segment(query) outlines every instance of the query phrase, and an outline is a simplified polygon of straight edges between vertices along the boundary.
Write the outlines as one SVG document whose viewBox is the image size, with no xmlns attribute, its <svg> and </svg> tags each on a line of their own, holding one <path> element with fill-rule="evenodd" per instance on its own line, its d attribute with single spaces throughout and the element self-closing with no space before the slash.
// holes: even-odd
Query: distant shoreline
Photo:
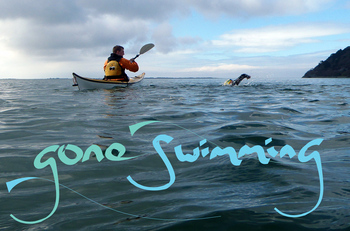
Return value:
<svg viewBox="0 0 350 231">
<path fill-rule="evenodd" d="M 327 78 L 333 78 L 331 79 L 338 78 L 350 78 L 349 76 L 318 76 L 312 77 L 304 76 L 301 78 L 324 78 L 322 79 Z"/>
<path fill-rule="evenodd" d="M 144 79 L 223 79 L 226 77 L 148 77 Z M 73 79 L 71 78 L 64 77 L 62 78 L 0 78 L 0 80 L 30 80 L 34 79 L 43 80 L 50 80 L 67 79 Z"/>
</svg>

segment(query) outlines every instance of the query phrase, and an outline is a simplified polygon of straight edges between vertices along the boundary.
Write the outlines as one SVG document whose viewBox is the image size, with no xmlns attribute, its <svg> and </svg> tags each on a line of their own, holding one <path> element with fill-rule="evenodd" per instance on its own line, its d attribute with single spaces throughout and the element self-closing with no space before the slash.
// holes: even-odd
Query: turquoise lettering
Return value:
<svg viewBox="0 0 350 231">
<path fill-rule="evenodd" d="M 202 156 L 204 157 L 209 154 L 209 147 L 206 148 L 202 150 L 201 151 Z M 200 141 L 200 146 L 202 146 L 207 142 L 204 138 L 204 140 Z"/>
<path fill-rule="evenodd" d="M 26 221 L 19 219 L 12 214 L 10 214 L 11 217 L 18 222 L 25 224 L 34 224 L 39 223 L 47 219 L 53 215 L 57 209 L 59 202 L 59 184 L 57 168 L 56 162 L 54 158 L 52 157 L 48 158 L 45 162 L 41 162 L 42 157 L 46 154 L 50 152 L 56 152 L 59 147 L 59 145 L 54 145 L 46 148 L 37 155 L 34 161 L 34 166 L 38 169 L 42 169 L 46 167 L 46 166 L 50 166 L 53 174 L 55 186 L 56 196 L 55 203 L 53 208 L 50 214 L 44 218 L 34 221 Z M 11 185 L 13 187 L 19 183 L 29 179 L 36 179 L 34 178 L 26 178 L 23 180 L 17 181 L 15 185 Z"/>
<path fill-rule="evenodd" d="M 104 158 L 102 151 L 100 147 L 96 145 L 91 145 L 91 146 L 87 148 L 85 152 L 83 157 L 82 162 L 84 162 L 88 160 L 89 160 L 90 156 L 91 156 L 92 152 L 94 152 L 96 156 L 96 160 L 97 158 L 98 162 L 101 162 Z"/>
<path fill-rule="evenodd" d="M 144 186 L 134 181 L 130 175 L 127 178 L 131 184 L 141 189 L 151 191 L 157 191 L 164 190 L 170 187 L 175 181 L 175 173 L 173 168 L 171 164 L 166 155 L 162 149 L 160 145 L 160 141 L 165 141 L 163 142 L 170 143 L 173 139 L 173 138 L 167 135 L 158 135 L 153 141 L 153 145 L 155 149 L 163 161 L 166 166 L 170 176 L 170 181 L 166 184 L 162 186 L 156 187 L 150 187 Z"/>
<path fill-rule="evenodd" d="M 70 144 L 69 144 L 65 147 L 64 145 L 59 148 L 58 152 L 58 156 L 59 158 L 64 164 L 69 165 L 73 165 L 77 163 L 83 156 L 83 152 L 78 146 Z M 69 150 L 75 153 L 76 155 L 77 156 L 73 159 L 68 158 L 65 152 L 67 150 Z"/>
<path fill-rule="evenodd" d="M 42 169 L 50 166 L 54 180 L 56 197 L 54 206 L 51 212 L 45 217 L 41 219 L 33 221 L 25 221 L 18 218 L 11 214 L 10 216 L 18 222 L 25 224 L 34 224 L 42 222 L 52 216 L 57 209 L 60 195 L 59 190 L 59 184 L 58 171 L 56 161 L 53 157 L 49 157 L 46 161 L 42 161 L 43 157 L 48 153 L 57 151 L 59 159 L 66 165 L 73 165 L 82 160 L 82 162 L 88 161 L 93 151 L 100 163 L 105 157 L 111 161 L 121 161 L 131 159 L 136 157 L 122 157 L 126 152 L 125 146 L 119 143 L 112 143 L 106 150 L 104 156 L 100 147 L 96 145 L 92 145 L 84 152 L 78 146 L 70 144 L 61 146 L 57 145 L 53 145 L 44 149 L 35 157 L 34 164 L 35 168 Z M 203 158 L 210 154 L 209 160 L 211 160 L 218 156 L 228 155 L 233 166 L 239 166 L 243 162 L 239 158 L 256 152 L 260 163 L 264 164 L 268 164 L 271 159 L 266 157 L 263 147 L 258 145 L 251 147 L 244 145 L 239 151 L 237 156 L 236 150 L 232 147 L 227 147 L 223 149 L 219 147 L 215 147 L 210 153 L 209 147 L 201 148 L 208 141 L 204 139 L 199 142 L 199 147 L 194 148 L 192 154 L 183 154 L 182 145 L 178 145 L 174 149 L 177 159 L 182 162 L 195 162 L 201 154 Z M 314 159 L 316 164 L 320 183 L 320 191 L 318 200 L 315 206 L 310 211 L 300 214 L 292 215 L 281 212 L 278 208 L 273 208 L 281 215 L 292 218 L 301 217 L 311 213 L 319 206 L 322 200 L 324 192 L 324 188 L 322 166 L 320 154 L 316 151 L 306 156 L 306 153 L 310 147 L 322 144 L 323 139 L 315 139 L 306 144 L 299 152 L 298 156 L 298 160 L 303 163 Z M 162 148 L 160 142 L 164 142 L 168 144 L 173 140 L 173 137 L 163 134 L 156 137 L 153 141 L 153 146 L 164 163 L 169 174 L 169 182 L 163 185 L 154 187 L 146 186 L 139 184 L 129 175 L 127 178 L 130 183 L 143 190 L 154 191 L 166 190 L 174 184 L 176 178 L 174 169 Z M 275 157 L 280 153 L 280 158 L 283 158 L 287 154 L 291 160 L 296 154 L 295 150 L 290 145 L 286 145 L 281 148 L 280 152 L 277 152 L 274 147 L 268 148 L 267 152 L 270 156 Z M 27 177 L 14 180 L 6 183 L 9 193 L 17 185 L 28 180 L 37 179 L 37 177 Z M 137 130 L 144 126 L 160 121 L 146 121 L 129 127 L 132 137 Z M 69 158 L 66 153 L 67 150 L 75 154 L 74 158 Z M 272 138 L 265 139 L 265 146 L 272 142 Z M 114 151 L 118 152 L 118 155 L 113 154 Z"/>
<path fill-rule="evenodd" d="M 279 154 L 278 153 L 275 149 L 276 148 L 272 147 L 268 149 L 267 150 L 268 154 L 273 157 L 275 157 Z M 268 143 L 272 142 L 272 138 L 268 138 L 270 139 L 265 140 L 265 145 L 270 144 Z"/>
<path fill-rule="evenodd" d="M 175 153 L 179 161 L 183 162 L 187 161 L 188 162 L 193 162 L 197 160 L 200 155 L 200 151 L 198 147 L 194 149 L 193 150 L 193 155 L 189 154 L 183 154 L 183 152 L 181 146 L 181 145 L 174 147 Z"/>
<path fill-rule="evenodd" d="M 309 211 L 302 214 L 294 215 L 287 214 L 280 211 L 279 209 L 275 208 L 275 211 L 284 216 L 294 218 L 301 217 L 309 214 L 315 210 L 320 204 L 322 200 L 324 191 L 323 175 L 321 159 L 320 154 L 316 151 L 312 152 L 309 156 L 305 156 L 306 151 L 312 146 L 316 145 L 320 145 L 323 140 L 324 139 L 316 139 L 311 141 L 303 147 L 300 151 L 298 155 L 298 158 L 300 162 L 307 162 L 312 159 L 314 159 L 315 160 L 318 172 L 320 184 L 320 191 L 319 198 L 315 206 Z"/>
<path fill-rule="evenodd" d="M 253 146 L 252 148 L 246 145 L 244 145 L 240 150 L 238 156 L 238 158 L 242 157 L 247 154 L 257 153 L 258 154 L 258 158 L 260 162 L 260 163 L 264 164 L 268 164 L 270 160 L 270 159 L 265 156 L 265 154 L 264 150 L 261 146 L 257 145 L 258 146 Z"/>
<path fill-rule="evenodd" d="M 280 151 L 280 158 L 282 158 L 287 154 L 291 160 L 296 154 L 295 150 L 289 145 L 285 145 Z"/>
<path fill-rule="evenodd" d="M 115 161 L 120 161 L 127 160 L 132 158 L 134 157 L 125 158 L 127 157 L 121 157 L 125 154 L 126 150 L 125 146 L 119 143 L 114 143 L 110 145 L 105 152 L 105 155 L 108 160 Z M 113 150 L 117 150 L 119 152 L 118 156 L 113 155 L 112 152 Z"/>
<path fill-rule="evenodd" d="M 231 163 L 236 166 L 239 166 L 241 164 L 242 160 L 240 160 L 237 158 L 237 154 L 234 148 L 230 147 L 226 147 L 225 149 L 221 149 L 220 147 L 215 147 L 212 151 L 210 155 L 210 160 L 216 157 L 217 156 L 222 156 L 226 154 L 228 154 L 230 158 Z"/>
</svg>

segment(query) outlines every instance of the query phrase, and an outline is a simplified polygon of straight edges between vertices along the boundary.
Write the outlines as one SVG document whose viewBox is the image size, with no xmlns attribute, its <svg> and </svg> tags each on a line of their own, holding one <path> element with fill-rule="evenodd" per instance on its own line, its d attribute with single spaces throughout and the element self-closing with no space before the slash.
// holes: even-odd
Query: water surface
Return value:
<svg viewBox="0 0 350 231">
<path fill-rule="evenodd" d="M 69 79 L 49 79 L 45 80 L 0 80 L 0 230 L 246 230 L 345 230 L 350 228 L 350 184 L 349 180 L 350 154 L 349 146 L 350 136 L 350 79 L 298 79 L 287 81 L 246 81 L 238 87 L 221 86 L 225 79 L 146 79 L 138 85 L 126 88 L 111 90 L 78 91 Z M 265 151 L 272 146 L 279 150 L 286 145 L 293 147 L 297 154 L 306 144 L 315 139 L 324 139 L 320 145 L 312 147 L 307 155 L 316 150 L 321 156 L 324 181 L 324 193 L 322 202 L 318 208 L 308 215 L 298 218 L 288 218 L 277 213 L 274 208 L 290 214 L 300 214 L 313 209 L 319 197 L 320 189 L 319 177 L 315 161 L 301 163 L 297 157 L 272 158 L 268 164 L 261 164 L 256 154 L 246 155 L 239 166 L 233 166 L 228 155 L 212 158 L 200 156 L 195 162 L 180 162 L 173 149 L 180 144 L 185 154 L 192 154 L 195 148 L 212 150 L 216 147 L 232 147 L 238 152 L 243 145 L 263 147 Z M 38 179 L 26 181 L 7 191 L 6 182 L 25 177 L 37 177 L 53 180 L 51 168 L 38 169 L 33 166 L 34 159 L 42 150 L 52 145 L 76 145 L 84 151 L 90 146 L 96 144 L 104 150 L 114 143 L 118 143 L 126 147 L 125 157 L 138 157 L 123 161 L 112 161 L 105 158 L 99 162 L 95 155 L 87 161 L 66 166 L 58 157 L 56 153 L 48 153 L 42 161 L 52 158 L 56 160 L 60 185 L 60 198 L 58 208 L 51 217 L 40 223 L 31 225 L 22 224 L 11 218 L 10 213 L 22 220 L 33 221 L 44 218 L 52 211 L 55 201 L 55 188 L 53 182 Z M 159 135 L 168 135 L 174 139 L 169 143 L 161 142 L 161 146 L 175 171 L 176 180 L 168 189 L 160 191 L 147 191 L 136 187 L 127 180 L 128 175 L 142 185 L 153 187 L 161 186 L 169 183 L 169 173 L 159 154 L 155 151 L 152 142 Z M 161 121 L 143 127 L 131 136 L 129 126 L 143 121 Z M 74 153 L 67 152 L 67 157 L 75 159 Z M 265 140 L 270 138 L 272 142 L 265 146 Z M 206 143 L 200 146 L 200 142 L 205 139 Z"/>
</svg>

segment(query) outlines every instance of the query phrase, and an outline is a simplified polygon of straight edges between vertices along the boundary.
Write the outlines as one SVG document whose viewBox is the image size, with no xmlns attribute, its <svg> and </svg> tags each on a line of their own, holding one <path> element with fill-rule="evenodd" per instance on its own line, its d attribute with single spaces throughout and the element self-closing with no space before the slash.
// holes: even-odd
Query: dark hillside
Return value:
<svg viewBox="0 0 350 231">
<path fill-rule="evenodd" d="M 305 78 L 333 78 L 346 77 L 350 77 L 350 46 L 342 50 L 340 50 L 335 53 L 334 53 L 324 61 L 322 61 L 314 68 L 305 73 L 306 74 L 302 77 Z"/>
</svg>

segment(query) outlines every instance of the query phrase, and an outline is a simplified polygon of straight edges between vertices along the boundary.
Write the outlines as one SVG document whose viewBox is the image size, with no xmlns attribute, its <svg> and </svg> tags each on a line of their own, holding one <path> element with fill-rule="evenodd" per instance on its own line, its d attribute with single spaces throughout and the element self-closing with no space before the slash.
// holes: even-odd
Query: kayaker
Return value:
<svg viewBox="0 0 350 231">
<path fill-rule="evenodd" d="M 129 78 L 125 72 L 125 68 L 126 69 L 133 72 L 137 72 L 139 69 L 138 65 L 135 61 L 134 59 L 130 59 L 130 60 L 123 58 L 124 54 L 124 49 L 122 46 L 116 45 L 118 46 L 113 47 L 113 53 L 111 53 L 110 57 L 105 61 L 104 66 L 105 75 L 104 80 L 120 80 L 129 81 Z"/>
<path fill-rule="evenodd" d="M 224 84 L 225 85 L 229 85 L 233 86 L 236 85 L 238 86 L 242 80 L 246 78 L 249 79 L 252 77 L 246 74 L 242 74 L 241 76 L 234 80 L 230 79 L 225 81 Z"/>
</svg>

